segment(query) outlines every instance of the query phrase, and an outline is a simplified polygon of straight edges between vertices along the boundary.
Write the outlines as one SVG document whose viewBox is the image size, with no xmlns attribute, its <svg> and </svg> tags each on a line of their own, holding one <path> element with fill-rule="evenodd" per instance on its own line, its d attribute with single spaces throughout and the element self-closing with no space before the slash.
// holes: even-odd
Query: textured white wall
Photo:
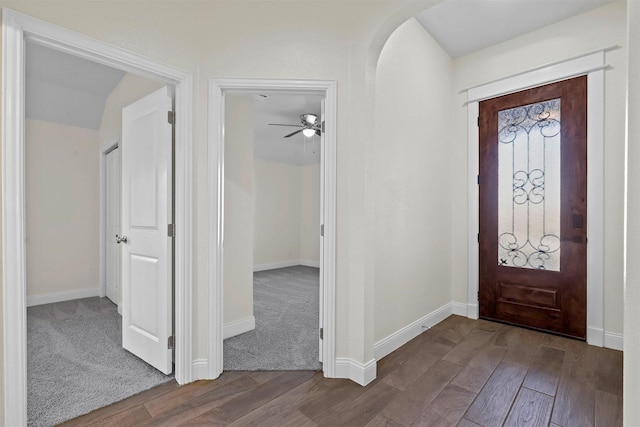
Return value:
<svg viewBox="0 0 640 427">
<path fill-rule="evenodd" d="M 628 14 L 628 101 L 627 122 L 628 129 L 627 138 L 627 208 L 626 225 L 627 223 L 626 258 L 625 307 L 624 330 L 625 334 L 624 347 L 624 426 L 632 426 L 637 424 L 640 419 L 640 407 L 637 403 L 640 395 L 640 345 L 640 297 L 640 252 L 640 212 L 640 56 L 636 53 L 640 51 L 640 2 L 634 1 L 629 1 L 627 6 Z"/>
<path fill-rule="evenodd" d="M 617 45 L 622 47 L 607 53 L 606 62 L 613 67 L 605 72 L 605 231 L 605 328 L 606 332 L 623 333 L 623 319 L 624 166 L 625 101 L 626 59 L 626 2 L 619 1 L 613 3 L 455 60 L 455 77 L 453 113 L 450 120 L 450 131 L 452 135 L 453 163 L 455 173 L 451 174 L 453 215 L 452 268 L 453 300 L 466 303 L 467 259 L 466 255 L 467 181 L 466 167 L 467 111 L 463 105 L 466 100 L 466 93 L 458 93 L 463 89 L 502 78 L 546 64 L 566 59 L 605 47 Z"/>
<path fill-rule="evenodd" d="M 121 141 L 122 125 L 122 108 L 140 99 L 165 85 L 164 83 L 144 78 L 130 73 L 126 73 L 107 99 L 99 131 L 99 137 L 101 146 L 111 144 L 114 140 Z"/>
<path fill-rule="evenodd" d="M 374 266 L 375 270 L 375 341 L 382 339 L 451 301 L 451 175 L 456 172 L 451 166 L 451 134 L 450 123 L 452 75 L 452 60 L 415 19 L 410 19 L 393 33 L 382 50 L 378 63 L 376 79 L 375 146 L 376 229 Z"/>
<path fill-rule="evenodd" d="M 254 183 L 255 187 L 254 198 L 254 266 L 258 267 L 267 264 L 281 263 L 300 259 L 300 215 L 301 193 L 300 168 L 292 165 L 255 158 L 254 163 Z"/>
<path fill-rule="evenodd" d="M 320 262 L 320 257 L 320 163 L 313 164 L 299 167 L 300 181 L 301 185 L 300 208 L 300 259 L 311 264 Z"/>
<path fill-rule="evenodd" d="M 224 229 L 223 270 L 223 312 L 224 324 L 253 317 L 253 226 L 254 208 L 253 204 L 254 190 L 253 163 L 253 130 L 251 126 L 247 126 L 246 117 L 253 117 L 253 99 L 251 95 L 228 94 L 226 98 L 225 123 L 225 175 L 224 208 L 225 221 Z"/>
<path fill-rule="evenodd" d="M 320 175 L 319 164 L 297 166 L 255 158 L 254 163 L 254 267 L 261 268 L 266 265 L 290 262 L 302 262 L 319 263 L 319 258 Z"/>
<path fill-rule="evenodd" d="M 26 261 L 27 295 L 32 296 L 99 287 L 98 273 L 99 261 L 99 235 L 98 231 L 99 207 L 98 131 L 36 120 L 26 120 Z"/>
</svg>

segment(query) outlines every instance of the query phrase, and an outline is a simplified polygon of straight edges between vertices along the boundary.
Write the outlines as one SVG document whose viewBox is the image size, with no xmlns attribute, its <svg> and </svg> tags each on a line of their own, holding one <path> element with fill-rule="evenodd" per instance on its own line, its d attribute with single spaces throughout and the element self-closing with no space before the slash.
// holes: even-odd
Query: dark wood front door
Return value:
<svg viewBox="0 0 640 427">
<path fill-rule="evenodd" d="M 584 76 L 480 102 L 479 227 L 479 259 L 480 267 L 479 300 L 481 317 L 540 329 L 582 339 L 586 338 L 586 223 L 587 112 L 586 103 L 587 80 Z"/>
</svg>

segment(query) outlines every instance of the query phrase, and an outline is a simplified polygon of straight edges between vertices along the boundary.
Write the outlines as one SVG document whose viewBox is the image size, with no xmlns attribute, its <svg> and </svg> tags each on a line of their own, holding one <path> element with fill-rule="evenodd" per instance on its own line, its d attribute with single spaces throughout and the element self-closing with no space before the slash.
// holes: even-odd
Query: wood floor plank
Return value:
<svg viewBox="0 0 640 427">
<path fill-rule="evenodd" d="M 301 384 L 312 378 L 316 372 L 308 371 L 287 371 L 265 383 L 252 388 L 244 393 L 238 394 L 224 403 L 190 420 L 195 423 L 210 423 L 210 425 L 225 425 L 234 421 Z"/>
<path fill-rule="evenodd" d="M 544 337 L 543 333 L 509 325 L 503 325 L 505 326 L 496 332 L 492 341 L 493 345 L 501 346 L 507 348 L 507 352 L 503 358 L 503 362 L 515 364 L 525 367 L 530 366 L 536 353 L 538 347 L 542 342 Z"/>
<path fill-rule="evenodd" d="M 478 329 L 471 332 L 459 343 L 454 347 L 445 355 L 443 357 L 444 360 L 463 366 L 467 364 L 479 350 L 489 344 L 495 332 L 487 331 Z"/>
<path fill-rule="evenodd" d="M 433 401 L 458 373 L 462 367 L 455 364 L 442 360 L 440 360 L 418 378 L 404 391 L 398 393 L 397 395 L 381 413 L 385 417 L 394 421 L 402 425 L 410 425 L 420 417 L 425 407 Z"/>
<path fill-rule="evenodd" d="M 365 427 L 406 427 L 394 421 L 387 418 L 382 415 L 378 414 L 377 416 L 373 418 L 370 422 L 365 425 Z"/>
<path fill-rule="evenodd" d="M 491 344 L 479 350 L 477 354 L 473 356 L 456 377 L 453 379 L 452 384 L 462 387 L 477 394 L 501 361 L 506 352 L 506 348 L 497 346 Z"/>
<path fill-rule="evenodd" d="M 228 425 L 231 426 L 246 427 L 251 426 L 281 426 L 284 420 L 296 412 L 298 407 L 308 394 L 315 386 L 320 379 L 315 374 L 314 376 L 290 390 L 241 417 Z M 303 415 L 303 417 L 311 421 L 309 418 Z"/>
<path fill-rule="evenodd" d="M 425 409 L 420 417 L 415 424 L 421 426 L 450 426 L 458 423 L 477 395 L 472 392 L 455 385 L 449 384 Z"/>
<path fill-rule="evenodd" d="M 463 418 L 457 425 L 457 427 L 483 427 L 467 419 L 465 419 Z"/>
<path fill-rule="evenodd" d="M 552 396 L 522 387 L 513 405 L 505 423 L 503 427 L 544 427 L 548 426 L 554 401 Z"/>
<path fill-rule="evenodd" d="M 92 425 L 103 427 L 135 427 L 146 421 L 151 420 L 151 416 L 142 404 L 134 407 L 106 418 Z"/>
<path fill-rule="evenodd" d="M 584 343 L 567 341 L 561 344 L 565 349 L 565 358 L 562 370 L 562 376 L 559 384 L 551 421 L 564 427 L 588 425 L 594 425 L 595 387 L 595 373 L 596 367 L 595 348 Z"/>
<path fill-rule="evenodd" d="M 359 397 L 328 419 L 319 425 L 328 427 L 343 426 L 364 426 L 380 413 L 398 393 L 397 389 L 382 382 L 378 382 Z"/>
<path fill-rule="evenodd" d="M 293 413 L 282 419 L 278 425 L 280 427 L 314 427 L 318 425 L 299 411 L 294 411 Z"/>
<path fill-rule="evenodd" d="M 319 382 L 310 392 L 298 409 L 302 413 L 313 421 L 319 424 L 332 416 L 338 411 L 364 393 L 367 389 L 349 380 L 341 379 L 326 379 Z"/>
<path fill-rule="evenodd" d="M 596 389 L 622 397 L 623 387 L 622 381 L 623 377 L 623 352 L 604 348 L 599 348 L 596 354 L 596 363 L 597 367 L 596 382 Z"/>
<path fill-rule="evenodd" d="M 63 423 L 59 426 L 68 427 L 73 427 L 86 426 L 144 403 L 147 401 L 171 392 L 182 387 L 175 381 L 171 381 L 164 384 L 142 392 L 129 398 L 94 411 Z"/>
<path fill-rule="evenodd" d="M 451 348 L 444 344 L 437 342 L 426 342 L 405 362 L 391 373 L 384 378 L 383 382 L 400 390 L 405 390 L 425 372 L 433 366 L 446 354 L 450 352 Z"/>
<path fill-rule="evenodd" d="M 526 369 L 520 366 L 503 362 L 498 366 L 465 414 L 464 418 L 479 424 L 487 426 L 498 426 L 502 425 L 523 381 L 526 373 Z"/>
<path fill-rule="evenodd" d="M 141 423 L 141 426 L 150 425 L 171 427 L 185 423 L 208 411 L 215 409 L 219 407 L 231 399 L 246 392 L 248 393 L 260 386 L 257 382 L 247 375 L 243 375 L 238 378 L 223 385 L 213 390 L 195 397 L 153 418 L 150 422 Z"/>
<path fill-rule="evenodd" d="M 526 376 L 523 386 L 551 396 L 555 396 L 558 383 L 560 379 L 565 355 L 565 351 L 545 346 L 540 346 Z"/>
<path fill-rule="evenodd" d="M 621 396 L 603 391 L 596 390 L 595 419 L 595 427 L 615 427 L 623 425 L 623 401 Z"/>
<path fill-rule="evenodd" d="M 145 403 L 145 407 L 152 417 L 156 417 L 161 414 L 169 411 L 176 407 L 180 406 L 201 395 L 214 390 L 242 376 L 246 375 L 246 372 L 224 372 L 220 377 L 215 380 L 203 381 L 197 381 L 191 384 L 190 387 L 182 387 L 153 399 Z"/>
</svg>

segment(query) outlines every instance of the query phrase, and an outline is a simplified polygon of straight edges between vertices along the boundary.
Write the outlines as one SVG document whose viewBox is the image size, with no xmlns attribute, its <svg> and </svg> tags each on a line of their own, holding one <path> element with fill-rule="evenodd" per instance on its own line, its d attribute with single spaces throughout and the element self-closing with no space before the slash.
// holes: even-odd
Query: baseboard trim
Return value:
<svg viewBox="0 0 640 427">
<path fill-rule="evenodd" d="M 223 330 L 223 339 L 230 338 L 250 331 L 255 329 L 255 318 L 256 317 L 252 316 L 247 318 L 231 322 L 224 325 Z"/>
<path fill-rule="evenodd" d="M 319 261 L 306 260 L 300 259 L 295 260 L 290 260 L 254 265 L 253 270 L 255 272 L 263 271 L 281 268 L 291 267 L 300 265 L 312 267 L 319 268 Z"/>
<path fill-rule="evenodd" d="M 377 364 L 375 358 L 364 364 L 356 361 L 350 358 L 335 358 L 335 378 L 343 378 L 352 380 L 362 386 L 365 386 L 374 380 L 377 374 Z"/>
<path fill-rule="evenodd" d="M 453 308 L 453 303 L 448 303 L 443 306 L 426 315 L 401 329 L 393 333 L 374 344 L 374 356 L 376 360 L 379 360 L 397 349 L 426 330 L 445 319 L 452 314 Z"/>
<path fill-rule="evenodd" d="M 605 332 L 604 337 L 604 347 L 616 350 L 623 351 L 624 338 L 623 334 L 609 332 Z"/>
<path fill-rule="evenodd" d="M 471 303 L 467 304 L 467 317 L 471 319 L 479 319 L 479 309 L 478 304 L 469 304 Z"/>
<path fill-rule="evenodd" d="M 319 261 L 306 260 L 302 259 L 300 260 L 299 261 L 299 265 L 317 268 L 321 267 Z"/>
<path fill-rule="evenodd" d="M 605 334 L 604 330 L 602 329 L 591 327 L 587 327 L 587 343 L 591 345 L 601 347 L 605 346 L 604 338 Z"/>
<path fill-rule="evenodd" d="M 59 302 L 91 297 L 95 297 L 100 295 L 100 287 L 93 288 L 88 288 L 66 291 L 57 292 L 28 296 L 27 299 L 27 307 Z"/>
<path fill-rule="evenodd" d="M 191 377 L 193 381 L 208 379 L 209 371 L 209 365 L 207 359 L 197 359 L 192 361 L 192 373 Z"/>
<path fill-rule="evenodd" d="M 451 303 L 452 307 L 452 314 L 461 316 L 466 317 L 467 317 L 468 311 L 468 305 L 464 303 L 456 302 L 455 301 Z"/>
</svg>

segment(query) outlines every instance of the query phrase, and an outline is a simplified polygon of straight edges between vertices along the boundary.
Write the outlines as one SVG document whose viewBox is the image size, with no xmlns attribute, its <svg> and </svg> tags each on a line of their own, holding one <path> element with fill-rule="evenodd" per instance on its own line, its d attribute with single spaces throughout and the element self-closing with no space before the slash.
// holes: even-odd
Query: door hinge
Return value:
<svg viewBox="0 0 640 427">
<path fill-rule="evenodd" d="M 172 111 L 168 111 L 168 123 L 174 125 L 175 125 L 175 113 Z"/>
<path fill-rule="evenodd" d="M 322 224 L 320 228 L 320 234 L 323 238 L 324 236 L 324 224 Z"/>
<path fill-rule="evenodd" d="M 477 125 L 479 128 L 480 124 L 480 118 L 478 115 L 477 120 Z"/>
<path fill-rule="evenodd" d="M 477 185 L 481 184 L 480 183 L 480 177 L 481 176 L 477 175 Z"/>
<path fill-rule="evenodd" d="M 322 341 L 323 338 L 323 328 L 320 328 L 319 331 L 319 336 Z"/>
<path fill-rule="evenodd" d="M 324 135 L 325 131 L 325 121 L 322 121 L 321 126 L 321 133 L 323 133 Z"/>
<path fill-rule="evenodd" d="M 480 292 L 478 290 L 477 295 L 478 301 L 480 297 Z"/>
<path fill-rule="evenodd" d="M 479 233 L 477 233 L 477 241 L 479 244 Z"/>
<path fill-rule="evenodd" d="M 175 237 L 175 228 L 174 224 L 168 224 L 168 228 L 167 232 L 169 237 Z"/>
<path fill-rule="evenodd" d="M 175 343 L 174 336 L 169 336 L 168 339 L 168 349 L 174 349 L 175 345 Z"/>
</svg>

